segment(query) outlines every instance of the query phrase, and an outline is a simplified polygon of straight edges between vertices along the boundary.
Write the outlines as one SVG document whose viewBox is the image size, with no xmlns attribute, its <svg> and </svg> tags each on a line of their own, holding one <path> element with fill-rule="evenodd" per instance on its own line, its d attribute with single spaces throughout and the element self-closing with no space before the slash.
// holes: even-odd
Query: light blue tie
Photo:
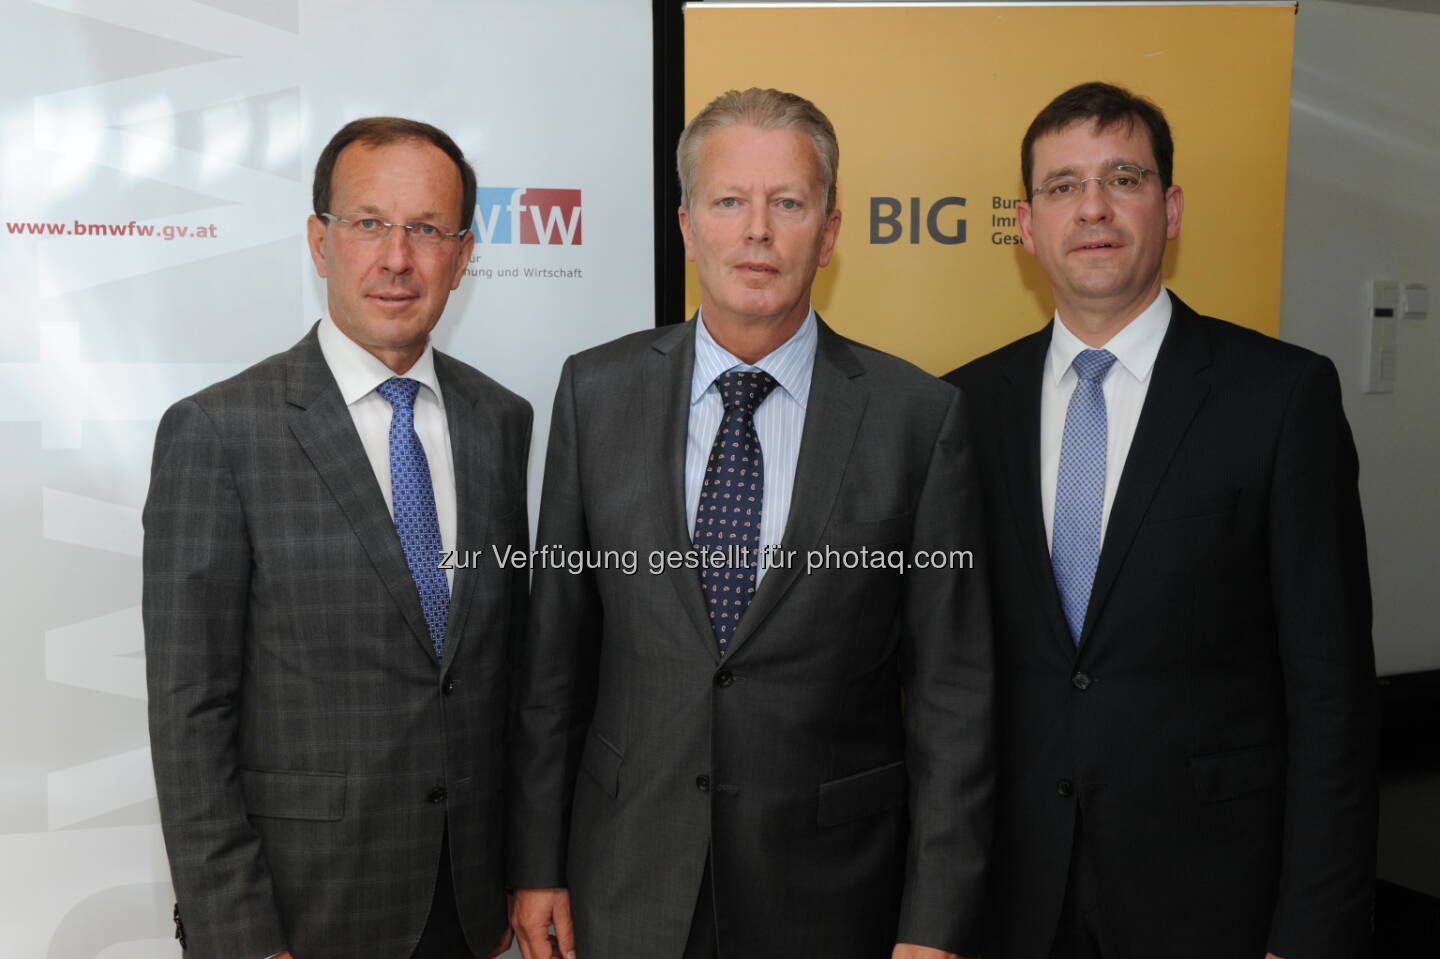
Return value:
<svg viewBox="0 0 1440 959">
<path fill-rule="evenodd" d="M 407 562 L 418 591 L 424 616 L 437 659 L 443 659 L 444 639 L 448 621 L 449 589 L 445 573 L 439 566 L 442 546 L 433 489 L 426 455 L 414 427 L 414 402 L 421 384 L 415 380 L 396 377 L 381 383 L 376 389 L 393 407 L 389 437 L 391 482 L 395 524 Z"/>
<path fill-rule="evenodd" d="M 1099 558 L 1107 457 L 1107 416 L 1102 383 L 1117 357 L 1105 350 L 1083 350 L 1072 361 L 1078 380 L 1067 409 L 1059 461 L 1052 538 L 1052 570 L 1074 644 L 1079 645 Z"/>
</svg>

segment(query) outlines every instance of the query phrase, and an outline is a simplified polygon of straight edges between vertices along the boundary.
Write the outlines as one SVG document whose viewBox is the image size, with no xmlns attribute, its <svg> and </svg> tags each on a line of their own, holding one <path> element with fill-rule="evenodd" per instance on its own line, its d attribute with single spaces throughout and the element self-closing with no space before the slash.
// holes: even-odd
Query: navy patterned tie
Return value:
<svg viewBox="0 0 1440 959">
<path fill-rule="evenodd" d="M 1069 402 L 1061 445 L 1052 533 L 1052 569 L 1073 642 L 1079 646 L 1100 552 L 1106 469 L 1108 429 L 1103 380 L 1117 358 L 1107 350 L 1083 350 L 1072 361 L 1079 380 Z"/>
<path fill-rule="evenodd" d="M 426 455 L 414 427 L 414 402 L 421 384 L 415 380 L 395 377 L 379 385 L 375 390 L 393 406 L 389 438 L 391 482 L 395 524 L 407 562 L 418 591 L 424 616 L 437 659 L 443 658 L 444 640 L 448 620 L 449 588 L 445 573 L 440 567 L 441 543 L 436 505 Z"/>
<path fill-rule="evenodd" d="M 706 563 L 700 573 L 713 627 L 722 656 L 755 590 L 763 498 L 763 458 L 753 419 L 755 411 L 778 383 L 764 371 L 731 370 L 715 379 L 726 409 L 713 444 L 700 494 L 693 543 L 698 550 L 723 550 L 734 562 L 712 568 Z"/>
</svg>

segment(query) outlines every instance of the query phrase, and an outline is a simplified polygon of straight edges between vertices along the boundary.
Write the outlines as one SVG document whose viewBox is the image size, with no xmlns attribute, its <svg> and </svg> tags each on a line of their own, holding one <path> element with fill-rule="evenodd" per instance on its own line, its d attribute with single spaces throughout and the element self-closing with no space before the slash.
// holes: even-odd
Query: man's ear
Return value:
<svg viewBox="0 0 1440 959">
<path fill-rule="evenodd" d="M 1184 205 L 1184 196 L 1181 187 L 1172 184 L 1166 192 L 1165 200 L 1167 228 L 1166 233 L 1167 239 L 1174 240 L 1179 236 Z"/>
<path fill-rule="evenodd" d="M 312 214 L 307 221 L 307 244 L 318 276 L 324 278 L 328 277 L 324 246 L 328 225 L 326 221 L 317 215 Z"/>
<path fill-rule="evenodd" d="M 689 218 L 688 209 L 682 204 L 677 210 L 677 214 L 685 251 L 686 260 L 693 262 L 695 258 L 693 247 L 692 228 Z"/>
<path fill-rule="evenodd" d="M 825 226 L 822 233 L 818 267 L 826 267 L 833 256 L 834 248 L 837 240 L 842 218 L 842 210 L 834 209 L 827 216 Z"/>
<path fill-rule="evenodd" d="M 1021 201 L 1016 204 L 1017 223 L 1023 246 L 1027 253 L 1034 255 L 1037 253 L 1031 230 L 1032 207 L 1028 201 Z"/>
<path fill-rule="evenodd" d="M 475 242 L 475 235 L 473 230 L 467 229 L 460 240 L 455 269 L 452 278 L 451 291 L 457 289 L 463 277 L 470 262 Z"/>
</svg>

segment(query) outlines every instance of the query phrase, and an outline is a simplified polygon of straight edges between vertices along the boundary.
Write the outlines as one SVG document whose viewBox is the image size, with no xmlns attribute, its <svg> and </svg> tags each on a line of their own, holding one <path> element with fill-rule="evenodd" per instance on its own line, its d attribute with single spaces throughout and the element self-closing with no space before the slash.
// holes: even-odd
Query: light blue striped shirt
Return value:
<svg viewBox="0 0 1440 959">
<path fill-rule="evenodd" d="M 755 412 L 754 422 L 763 455 L 764 479 L 760 536 L 760 548 L 780 544 L 788 518 L 818 340 L 817 318 L 812 307 L 796 333 L 786 342 L 753 365 L 746 364 L 720 346 L 709 334 L 701 315 L 696 321 L 695 357 L 686 449 L 685 484 L 688 530 L 694 530 L 705 469 L 725 409 L 714 380 L 731 369 L 764 370 L 779 383 Z M 757 570 L 757 585 L 766 573 L 763 563 Z"/>
</svg>

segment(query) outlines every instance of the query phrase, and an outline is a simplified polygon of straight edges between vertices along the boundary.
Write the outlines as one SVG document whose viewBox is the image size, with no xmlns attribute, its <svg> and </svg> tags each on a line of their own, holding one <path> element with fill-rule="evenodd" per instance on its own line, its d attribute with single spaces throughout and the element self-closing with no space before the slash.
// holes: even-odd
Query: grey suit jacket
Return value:
<svg viewBox="0 0 1440 959">
<path fill-rule="evenodd" d="M 286 947 L 303 959 L 408 958 L 426 921 L 447 822 L 461 917 L 477 950 L 495 943 L 504 924 L 501 823 L 502 745 L 507 712 L 507 646 L 525 622 L 524 576 L 491 567 L 456 571 L 443 663 L 437 662 L 395 528 L 355 428 L 312 331 L 296 346 L 170 407 L 159 426 L 144 521 L 144 616 L 152 750 L 165 839 L 189 953 L 204 959 L 259 959 Z M 470 367 L 437 352 L 435 362 L 446 406 L 457 486 L 459 549 L 526 544 L 525 474 L 531 419 L 529 404 Z"/>
<path fill-rule="evenodd" d="M 807 549 L 949 550 L 978 544 L 979 507 L 959 394 L 916 368 L 822 328 L 784 545 L 799 551 L 793 567 L 767 571 L 721 662 L 696 570 L 647 571 L 650 551 L 688 551 L 682 476 L 694 351 L 694 323 L 635 334 L 570 358 L 557 392 L 541 514 L 539 542 L 586 550 L 638 550 L 640 572 L 537 570 L 519 698 L 514 781 L 512 883 L 525 887 L 569 886 L 580 954 L 589 959 L 680 956 L 708 854 L 712 860 L 721 953 L 755 959 L 802 954 L 875 959 L 898 939 L 974 954 L 991 819 L 991 647 L 983 569 L 804 568 Z"/>
</svg>

